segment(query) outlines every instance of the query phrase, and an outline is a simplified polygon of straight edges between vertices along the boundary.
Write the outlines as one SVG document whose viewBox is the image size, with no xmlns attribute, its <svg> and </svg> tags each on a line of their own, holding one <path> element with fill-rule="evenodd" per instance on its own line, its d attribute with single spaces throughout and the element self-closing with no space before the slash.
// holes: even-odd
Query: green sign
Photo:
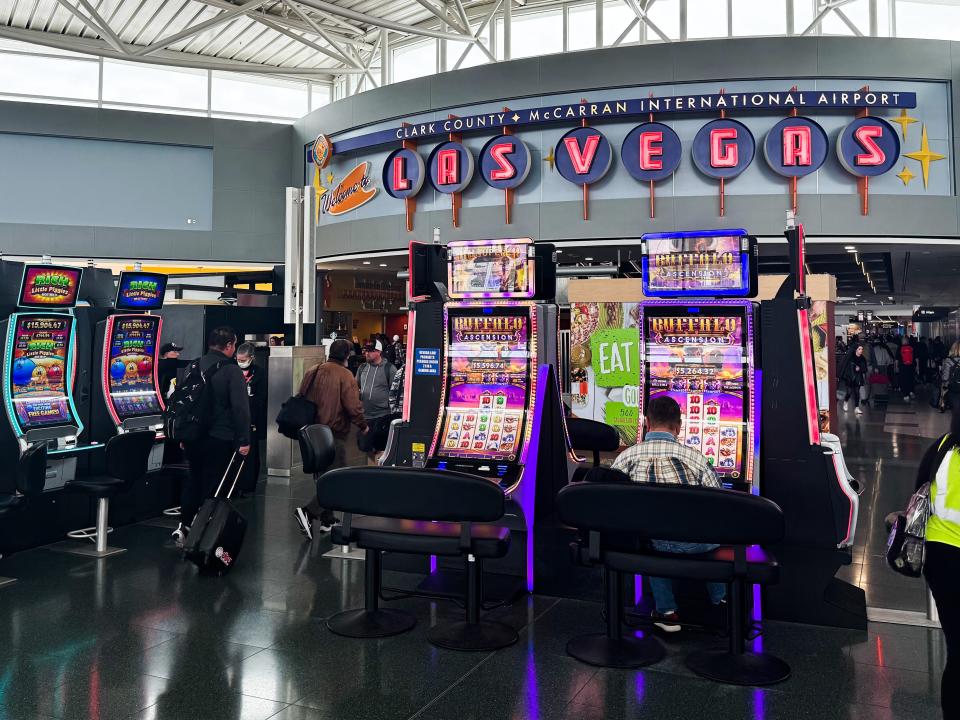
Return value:
<svg viewBox="0 0 960 720">
<path fill-rule="evenodd" d="M 598 387 L 612 388 L 638 384 L 640 375 L 639 360 L 639 332 L 637 328 L 598 329 L 590 336 L 591 363 Z"/>
</svg>

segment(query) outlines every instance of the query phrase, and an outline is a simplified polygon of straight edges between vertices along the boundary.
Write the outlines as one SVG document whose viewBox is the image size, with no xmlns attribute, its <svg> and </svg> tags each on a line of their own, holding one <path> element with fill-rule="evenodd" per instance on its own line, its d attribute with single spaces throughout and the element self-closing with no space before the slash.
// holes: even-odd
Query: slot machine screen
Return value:
<svg viewBox="0 0 960 720">
<path fill-rule="evenodd" d="M 448 310 L 447 388 L 445 414 L 436 454 L 447 457 L 507 461 L 517 461 L 521 446 L 530 381 L 529 345 L 531 337 L 530 318 L 526 309 L 511 311 L 499 308 L 476 308 L 462 311 Z"/>
<path fill-rule="evenodd" d="M 140 311 L 156 310 L 162 307 L 167 283 L 167 276 L 159 273 L 143 272 L 129 272 L 123 271 L 120 276 L 114 305 L 117 310 Z"/>
<path fill-rule="evenodd" d="M 9 371 L 10 397 L 19 425 L 25 430 L 33 428 L 72 424 L 73 419 L 66 387 L 66 363 L 72 331 L 72 316 L 54 316 L 22 315 L 17 317 L 12 348 L 12 360 Z"/>
<path fill-rule="evenodd" d="M 532 256 L 533 245 L 531 239 L 451 242 L 448 246 L 448 290 L 451 298 L 530 298 L 534 296 L 535 274 L 534 260 Z"/>
<path fill-rule="evenodd" d="M 108 381 L 109 397 L 120 420 L 138 416 L 159 414 L 162 410 L 157 396 L 155 382 L 155 355 L 160 318 L 151 316 L 114 316 L 112 324 L 112 330 L 105 359 L 105 376 Z"/>
<path fill-rule="evenodd" d="M 677 401 L 681 408 L 683 421 L 680 441 L 702 452 L 721 478 L 731 482 L 749 482 L 746 472 L 750 456 L 750 405 L 744 310 L 737 308 L 700 306 L 695 308 L 668 306 L 661 308 L 648 307 L 645 311 L 645 383 L 648 400 L 665 395 Z"/>
<path fill-rule="evenodd" d="M 643 293 L 649 297 L 670 297 L 689 296 L 712 297 L 749 297 L 755 295 L 756 287 L 755 265 L 750 262 L 751 255 L 756 252 L 756 243 L 741 229 L 692 233 L 666 233 L 645 235 L 642 261 Z"/>
<path fill-rule="evenodd" d="M 82 269 L 66 266 L 44 265 L 25 265 L 21 282 L 21 288 L 18 303 L 20 307 L 44 309 L 51 308 L 61 309 L 74 307 L 77 302 L 82 273 Z"/>
</svg>

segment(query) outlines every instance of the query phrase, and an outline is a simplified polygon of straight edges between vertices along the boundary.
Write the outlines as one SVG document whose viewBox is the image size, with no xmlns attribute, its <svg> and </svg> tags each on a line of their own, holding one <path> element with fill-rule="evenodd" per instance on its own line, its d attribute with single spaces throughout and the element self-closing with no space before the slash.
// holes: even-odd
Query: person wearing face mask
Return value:
<svg viewBox="0 0 960 720">
<path fill-rule="evenodd" d="M 858 343 L 852 346 L 841 368 L 840 375 L 847 387 L 843 405 L 844 412 L 849 410 L 849 402 L 852 396 L 854 403 L 855 414 L 861 415 L 862 411 L 860 407 L 861 397 L 861 388 L 865 386 L 868 366 L 864 353 L 864 346 Z"/>
<path fill-rule="evenodd" d="M 249 400 L 251 420 L 251 446 L 237 487 L 241 497 L 254 492 L 260 475 L 261 465 L 260 443 L 266 437 L 267 415 L 267 388 L 264 370 L 255 363 L 255 348 L 253 344 L 245 342 L 238 347 L 236 353 L 237 364 L 242 371 Z"/>
</svg>

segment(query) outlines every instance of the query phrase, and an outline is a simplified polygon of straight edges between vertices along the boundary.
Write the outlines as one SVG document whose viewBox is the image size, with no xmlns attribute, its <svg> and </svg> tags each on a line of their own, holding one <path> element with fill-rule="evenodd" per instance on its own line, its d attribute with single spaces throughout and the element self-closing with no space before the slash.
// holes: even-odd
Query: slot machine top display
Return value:
<svg viewBox="0 0 960 720">
<path fill-rule="evenodd" d="M 643 242 L 643 287 L 646 296 L 668 298 L 644 301 L 641 306 L 641 347 L 644 387 L 640 417 L 643 423 L 643 405 L 658 396 L 670 396 L 680 405 L 684 422 L 679 441 L 702 452 L 725 484 L 747 490 L 753 480 L 756 457 L 756 391 L 753 350 L 754 309 L 749 297 L 756 295 L 756 241 L 741 230 L 709 231 L 644 235 Z"/>
<path fill-rule="evenodd" d="M 114 308 L 136 314 L 112 314 L 107 320 L 102 359 L 101 380 L 108 410 L 116 425 L 121 426 L 126 419 L 161 415 L 164 408 L 157 377 L 157 357 L 162 328 L 162 319 L 148 312 L 162 308 L 168 276 L 158 273 L 135 271 L 120 273 Z"/>
<path fill-rule="evenodd" d="M 75 368 L 74 343 L 75 321 L 70 311 L 76 306 L 82 272 L 81 268 L 41 264 L 24 266 L 17 306 L 27 310 L 10 315 L 5 348 L 3 393 L 9 419 L 17 436 L 58 427 L 69 427 L 78 435 L 82 428 L 72 397 L 72 385 Z"/>
<path fill-rule="evenodd" d="M 483 474 L 497 479 L 506 490 L 514 488 L 520 479 L 532 429 L 533 416 L 532 407 L 537 390 L 537 336 L 535 270 L 534 245 L 531 239 L 453 242 L 448 245 L 448 293 L 455 300 L 443 305 L 445 355 L 442 404 L 430 452 L 433 467 Z"/>
</svg>

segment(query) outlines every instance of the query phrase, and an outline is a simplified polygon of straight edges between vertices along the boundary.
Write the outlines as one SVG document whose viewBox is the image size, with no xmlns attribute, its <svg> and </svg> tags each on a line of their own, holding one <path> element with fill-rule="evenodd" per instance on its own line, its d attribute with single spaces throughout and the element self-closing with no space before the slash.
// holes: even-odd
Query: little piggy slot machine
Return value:
<svg viewBox="0 0 960 720">
<path fill-rule="evenodd" d="M 5 339 L 3 347 L 3 399 L 7 420 L 0 430 L 0 445 L 5 462 L 12 463 L 34 444 L 46 444 L 49 455 L 44 490 L 58 489 L 75 478 L 77 467 L 77 454 L 100 446 L 100 443 L 80 444 L 78 438 L 84 428 L 73 399 L 73 389 L 76 372 L 76 323 L 72 310 L 76 304 L 82 272 L 80 268 L 50 265 L 24 265 L 18 301 L 19 310 L 0 324 L 0 333 Z"/>
<path fill-rule="evenodd" d="M 149 429 L 157 432 L 158 442 L 151 453 L 148 468 L 153 471 L 160 468 L 163 453 L 162 436 L 164 402 L 159 390 L 157 371 L 159 341 L 162 327 L 162 318 L 150 312 L 162 308 L 167 280 L 165 275 L 149 272 L 121 272 L 114 306 L 118 312 L 98 323 L 95 346 L 100 350 L 99 377 L 96 383 L 92 422 L 94 436 L 105 439 L 119 433 Z"/>
<path fill-rule="evenodd" d="M 498 484 L 508 496 L 507 523 L 515 532 L 516 544 L 527 557 L 515 560 L 515 575 L 526 575 L 528 590 L 534 586 L 534 515 L 549 511 L 545 497 L 555 495 L 554 482 L 565 483 L 568 443 L 560 400 L 557 372 L 557 306 L 555 302 L 555 260 L 553 247 L 522 239 L 450 242 L 442 252 L 423 246 L 411 250 L 411 288 L 424 294 L 412 293 L 403 419 L 393 426 L 384 463 L 465 472 L 485 477 Z M 437 266 L 442 263 L 446 272 L 443 283 Z"/>
<path fill-rule="evenodd" d="M 679 402 L 683 416 L 681 442 L 702 452 L 727 487 L 750 492 L 755 479 L 758 444 L 758 407 L 754 352 L 754 303 L 746 299 L 756 294 L 756 242 L 741 229 L 684 233 L 651 234 L 643 237 L 643 290 L 646 297 L 671 298 L 640 303 L 641 361 L 644 376 L 640 404 L 640 438 L 643 434 L 644 406 L 655 397 L 668 396 Z"/>
</svg>

